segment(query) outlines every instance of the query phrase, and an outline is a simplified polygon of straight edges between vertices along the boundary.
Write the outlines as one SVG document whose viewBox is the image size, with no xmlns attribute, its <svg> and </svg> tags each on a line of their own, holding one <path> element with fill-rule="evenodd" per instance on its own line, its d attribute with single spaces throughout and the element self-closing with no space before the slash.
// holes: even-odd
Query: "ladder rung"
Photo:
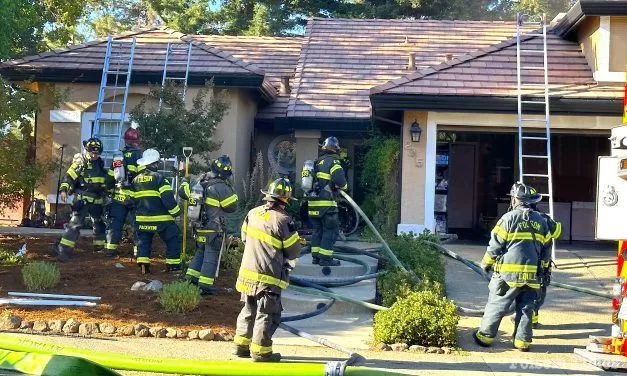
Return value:
<svg viewBox="0 0 627 376">
<path fill-rule="evenodd" d="M 523 136 L 522 139 L 527 140 L 547 140 L 547 137 L 531 136 Z"/>
<path fill-rule="evenodd" d="M 107 74 L 124 75 L 128 75 L 130 74 L 128 70 L 109 70 L 108 69 Z"/>
<path fill-rule="evenodd" d="M 549 178 L 549 175 L 545 174 L 523 174 L 522 176 L 534 177 L 538 177 Z"/>
<path fill-rule="evenodd" d="M 546 119 L 521 119 L 522 122 L 546 122 Z"/>
<path fill-rule="evenodd" d="M 544 159 L 548 159 L 548 156 L 542 155 L 522 155 L 523 158 L 531 158 Z"/>
<path fill-rule="evenodd" d="M 169 80 L 186 80 L 186 78 L 184 77 L 167 77 L 164 79 Z"/>
<path fill-rule="evenodd" d="M 544 104 L 547 102 L 543 101 L 534 101 L 526 100 L 522 100 L 521 103 L 532 104 Z"/>
<path fill-rule="evenodd" d="M 187 62 L 168 62 L 168 65 L 187 65 Z"/>
<path fill-rule="evenodd" d="M 521 49 L 520 52 L 531 53 L 544 54 L 544 51 L 542 50 L 523 49 Z"/>
<path fill-rule="evenodd" d="M 534 66 L 521 66 L 523 67 L 519 67 L 523 70 L 545 70 L 544 66 L 540 67 Z"/>
<path fill-rule="evenodd" d="M 100 104 L 111 104 L 116 105 L 114 104 L 123 105 L 124 103 L 125 102 L 120 102 L 108 101 L 104 101 Z"/>
<path fill-rule="evenodd" d="M 126 86 L 114 86 L 108 85 L 110 86 L 104 86 L 104 89 L 126 89 Z"/>
</svg>

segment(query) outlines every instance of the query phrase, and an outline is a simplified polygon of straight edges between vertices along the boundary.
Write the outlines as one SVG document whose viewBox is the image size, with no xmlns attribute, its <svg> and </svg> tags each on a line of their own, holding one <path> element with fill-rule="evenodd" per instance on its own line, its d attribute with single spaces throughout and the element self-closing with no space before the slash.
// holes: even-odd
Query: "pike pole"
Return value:
<svg viewBox="0 0 627 376">
<path fill-rule="evenodd" d="M 186 254 L 187 236 L 188 211 L 188 200 L 184 200 L 183 209 L 183 221 L 182 244 L 182 259 L 185 259 Z M 189 160 L 191 156 L 193 151 L 193 147 L 183 147 L 183 154 L 185 158 L 185 169 L 184 176 L 186 179 L 189 175 Z"/>
</svg>

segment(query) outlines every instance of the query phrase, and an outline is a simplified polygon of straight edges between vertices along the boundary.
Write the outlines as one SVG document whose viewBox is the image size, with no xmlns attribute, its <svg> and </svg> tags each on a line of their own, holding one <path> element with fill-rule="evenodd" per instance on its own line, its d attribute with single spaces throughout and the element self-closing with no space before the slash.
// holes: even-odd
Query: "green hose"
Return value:
<svg viewBox="0 0 627 376">
<path fill-rule="evenodd" d="M 570 290 L 587 294 L 591 295 L 605 298 L 612 299 L 613 297 L 611 294 L 607 293 L 598 292 L 594 290 L 585 288 L 577 287 L 572 285 L 560 283 L 558 282 L 552 281 L 550 285 L 551 286 L 557 287 Z"/>
<path fill-rule="evenodd" d="M 17 352 L 5 350 L 0 350 L 0 369 L 7 370 L 32 375 L 59 376 L 72 375 L 119 376 L 117 372 L 82 358 L 68 356 L 32 353 Z"/>
<path fill-rule="evenodd" d="M 264 376 L 313 376 L 318 375 L 341 376 L 345 375 L 356 376 L 400 376 L 400 374 L 359 367 L 347 367 L 342 362 L 319 363 L 284 362 L 280 363 L 257 363 L 227 360 L 228 361 L 217 361 L 182 359 L 156 358 L 89 350 L 62 346 L 33 340 L 23 336 L 7 334 L 0 334 L 0 349 L 4 349 L 19 352 L 60 355 L 83 358 L 103 366 L 115 369 L 149 372 L 226 376 L 247 376 L 251 375 Z M 338 370 L 338 373 L 330 373 L 329 369 Z"/>
</svg>

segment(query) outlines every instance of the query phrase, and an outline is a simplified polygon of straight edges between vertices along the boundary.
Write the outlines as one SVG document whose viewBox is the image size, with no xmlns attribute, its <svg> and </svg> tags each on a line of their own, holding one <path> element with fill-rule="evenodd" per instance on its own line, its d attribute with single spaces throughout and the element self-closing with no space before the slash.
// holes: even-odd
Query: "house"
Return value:
<svg viewBox="0 0 627 376">
<path fill-rule="evenodd" d="M 214 78 L 216 88 L 228 92 L 231 107 L 215 135 L 223 143 L 221 151 L 231 155 L 238 180 L 248 171 L 256 150 L 260 150 L 287 172 L 295 173 L 306 159 L 315 158 L 320 139 L 335 134 L 352 158 L 359 152 L 359 146 L 372 124 L 394 130 L 402 139 L 401 220 L 397 230 L 418 232 L 426 229 L 453 232 L 470 236 L 489 228 L 506 206 L 508 188 L 518 178 L 517 151 L 516 22 L 497 21 L 378 20 L 310 18 L 303 38 L 272 38 L 184 35 L 165 28 L 146 29 L 114 37 L 123 40 L 137 39 L 136 59 L 133 68 L 129 109 L 147 93 L 149 83 L 160 82 L 167 41 L 193 44 L 190 68 L 190 98 L 204 80 Z M 623 89 L 627 59 L 627 1 L 580 0 L 564 15 L 551 24 L 548 45 L 554 187 L 556 217 L 564 222 L 566 236 L 576 240 L 593 240 L 596 156 L 608 154 L 610 128 L 621 124 Z M 68 144 L 76 152 L 91 130 L 106 41 L 101 40 L 0 64 L 0 73 L 12 80 L 34 79 L 41 84 L 71 89 L 69 97 L 57 108 L 45 107 L 37 128 L 38 157 L 51 158 L 61 144 Z M 540 50 L 542 39 L 530 24 L 521 40 L 525 50 Z M 56 190 L 56 175 L 38 191 L 53 203 Z M 542 72 L 532 71 L 523 75 L 527 82 L 542 83 Z M 422 130 L 420 142 L 412 142 L 410 135 L 412 124 Z M 543 98 L 541 89 L 524 92 L 527 98 Z M 526 52 L 522 55 L 537 63 L 542 55 Z M 543 106 L 533 104 L 529 110 L 542 115 Z M 277 149 L 292 151 L 278 156 Z M 359 171 L 349 171 L 352 180 Z"/>
</svg>

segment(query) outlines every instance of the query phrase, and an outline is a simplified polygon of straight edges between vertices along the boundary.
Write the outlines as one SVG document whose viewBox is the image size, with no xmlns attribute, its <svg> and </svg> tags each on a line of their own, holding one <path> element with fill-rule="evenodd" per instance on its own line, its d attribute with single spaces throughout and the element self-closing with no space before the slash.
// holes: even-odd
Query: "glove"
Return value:
<svg viewBox="0 0 627 376">
<path fill-rule="evenodd" d="M 482 261 L 480 266 L 483 271 L 487 274 L 492 268 L 492 265 L 484 262 L 483 263 Z"/>
<path fill-rule="evenodd" d="M 287 263 L 289 269 L 292 270 L 295 268 L 296 264 L 296 259 L 292 260 L 288 260 Z"/>
</svg>

